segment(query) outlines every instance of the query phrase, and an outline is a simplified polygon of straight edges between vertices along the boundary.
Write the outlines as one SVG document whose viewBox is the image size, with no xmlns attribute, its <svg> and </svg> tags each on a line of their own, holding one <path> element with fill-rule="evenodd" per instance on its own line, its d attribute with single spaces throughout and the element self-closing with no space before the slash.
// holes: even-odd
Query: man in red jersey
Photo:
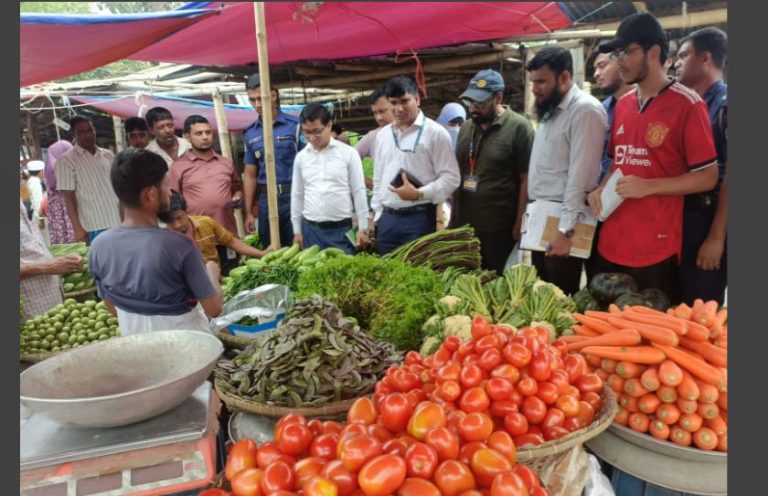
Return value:
<svg viewBox="0 0 768 496">
<path fill-rule="evenodd" d="M 673 301 L 679 301 L 676 272 L 682 245 L 682 224 L 684 195 L 711 190 L 718 181 L 717 157 L 706 105 L 695 92 L 667 77 L 664 67 L 668 54 L 667 36 L 658 21 L 650 13 L 636 13 L 624 19 L 617 30 L 616 38 L 601 45 L 600 50 L 618 61 L 621 77 L 628 84 L 637 84 L 637 88 L 624 95 L 617 103 L 608 154 L 613 160 L 611 171 L 621 170 L 625 177 L 617 181 L 616 192 L 624 201 L 604 222 L 597 249 L 596 272 L 624 272 L 633 276 L 641 289 L 652 287 L 665 291 Z M 588 201 L 597 215 L 601 209 L 601 194 L 609 173 L 597 189 L 589 195 Z"/>
</svg>

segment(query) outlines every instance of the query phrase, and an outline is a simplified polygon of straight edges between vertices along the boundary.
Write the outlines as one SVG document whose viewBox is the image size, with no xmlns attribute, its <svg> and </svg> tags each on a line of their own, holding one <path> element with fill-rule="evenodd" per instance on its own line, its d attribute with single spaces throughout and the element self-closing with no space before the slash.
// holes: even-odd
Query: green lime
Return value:
<svg viewBox="0 0 768 496">
<path fill-rule="evenodd" d="M 58 347 L 62 344 L 61 343 L 58 339 L 54 339 L 56 340 L 51 341 L 51 346 L 54 347 Z"/>
<path fill-rule="evenodd" d="M 45 339 L 50 342 L 56 339 L 54 334 L 52 333 L 50 333 L 45 336 Z"/>
<path fill-rule="evenodd" d="M 61 346 L 62 351 L 63 350 L 67 350 L 72 348 L 71 344 L 67 343 L 66 343 Z"/>
<path fill-rule="evenodd" d="M 110 338 L 109 334 L 104 333 L 99 335 L 98 340 L 102 340 L 100 341 L 106 340 Z"/>
<path fill-rule="evenodd" d="M 70 317 L 74 319 L 78 318 L 81 314 L 79 310 L 75 309 L 73 309 L 70 313 Z"/>
<path fill-rule="evenodd" d="M 56 352 L 61 351 L 61 348 L 58 346 L 54 346 L 51 350 L 52 352 Z"/>
<path fill-rule="evenodd" d="M 68 298 L 64 300 L 64 304 L 66 305 L 75 304 L 78 302 L 73 298 Z"/>
<path fill-rule="evenodd" d="M 58 321 L 54 323 L 53 328 L 54 330 L 59 331 L 64 327 L 63 323 L 60 321 Z"/>
<path fill-rule="evenodd" d="M 67 342 L 70 344 L 73 344 L 77 342 L 77 335 L 73 335 L 75 334 L 68 336 Z"/>
<path fill-rule="evenodd" d="M 49 341 L 46 339 L 45 339 L 41 341 L 39 347 L 43 349 L 49 349 L 51 345 L 50 341 Z"/>
<path fill-rule="evenodd" d="M 76 339 L 78 344 L 80 345 L 86 343 L 88 339 L 87 340 L 87 336 L 83 335 L 78 335 Z"/>
<path fill-rule="evenodd" d="M 98 339 L 98 333 L 94 332 L 89 332 L 87 335 L 89 341 L 94 341 Z"/>
<path fill-rule="evenodd" d="M 40 341 L 38 340 L 33 340 L 29 342 L 29 346 L 35 348 L 39 347 L 40 345 Z"/>
</svg>

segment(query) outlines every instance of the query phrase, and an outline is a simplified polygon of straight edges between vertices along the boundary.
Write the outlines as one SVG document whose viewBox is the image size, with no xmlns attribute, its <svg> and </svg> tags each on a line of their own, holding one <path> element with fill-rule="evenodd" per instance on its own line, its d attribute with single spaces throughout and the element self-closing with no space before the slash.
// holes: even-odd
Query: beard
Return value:
<svg viewBox="0 0 768 496">
<path fill-rule="evenodd" d="M 470 114 L 471 119 L 475 125 L 480 125 L 492 123 L 495 119 L 496 115 L 496 108 L 494 107 L 491 111 L 486 114 Z"/>
<path fill-rule="evenodd" d="M 619 90 L 623 82 L 620 78 L 616 78 L 610 86 L 599 88 L 598 93 L 602 96 L 611 96 L 615 94 Z"/>
<path fill-rule="evenodd" d="M 564 95 L 558 86 L 555 86 L 551 95 L 546 99 L 535 103 L 536 111 L 539 121 L 541 121 L 553 113 L 562 100 Z"/>
<path fill-rule="evenodd" d="M 202 153 L 207 152 L 214 148 L 212 142 L 210 145 L 206 146 L 205 147 L 192 144 L 192 148 L 197 151 Z"/>
</svg>

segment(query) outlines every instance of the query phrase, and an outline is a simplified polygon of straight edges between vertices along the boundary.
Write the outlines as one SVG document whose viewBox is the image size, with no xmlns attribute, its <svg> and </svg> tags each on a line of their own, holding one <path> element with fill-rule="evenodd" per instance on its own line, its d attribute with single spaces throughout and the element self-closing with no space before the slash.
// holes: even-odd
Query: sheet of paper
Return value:
<svg viewBox="0 0 768 496">
<path fill-rule="evenodd" d="M 524 215 L 520 248 L 535 251 L 546 251 L 548 242 L 557 232 L 562 211 L 562 204 L 557 202 L 537 200 L 528 204 Z M 569 255 L 580 258 L 590 258 L 597 220 L 592 213 L 590 208 L 585 206 L 574 229 L 575 233 L 572 238 L 572 248 Z"/>
<path fill-rule="evenodd" d="M 600 215 L 598 218 L 601 222 L 605 221 L 611 214 L 624 200 L 616 192 L 616 185 L 619 179 L 624 176 L 621 170 L 617 169 L 611 174 L 602 191 L 601 196 L 601 210 Z"/>
</svg>

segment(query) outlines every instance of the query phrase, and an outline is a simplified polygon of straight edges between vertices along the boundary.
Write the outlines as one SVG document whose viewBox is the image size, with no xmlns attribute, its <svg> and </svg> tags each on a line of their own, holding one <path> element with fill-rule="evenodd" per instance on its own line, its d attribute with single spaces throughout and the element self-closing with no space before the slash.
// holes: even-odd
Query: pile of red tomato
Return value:
<svg viewBox="0 0 768 496">
<path fill-rule="evenodd" d="M 517 462 L 517 446 L 536 445 L 590 425 L 601 402 L 602 379 L 589 371 L 586 361 L 579 353 L 565 354 L 561 343 L 548 344 L 549 334 L 545 328 L 523 328 L 513 334 L 509 328 L 490 325 L 484 318 L 473 319 L 471 340 L 464 341 L 449 336 L 434 355 L 424 358 L 413 351 L 405 356 L 405 365 L 391 368 L 377 385 L 373 401 L 367 397 L 357 400 L 348 412 L 346 426 L 333 421 L 310 420 L 294 413 L 283 417 L 275 425 L 275 440 L 257 447 L 251 439 L 238 442 L 229 455 L 225 472 L 235 496 L 284 496 L 302 494 L 306 496 L 519 496 L 547 496 L 535 473 Z M 231 494 L 217 489 L 202 493 L 207 496 Z"/>
</svg>

